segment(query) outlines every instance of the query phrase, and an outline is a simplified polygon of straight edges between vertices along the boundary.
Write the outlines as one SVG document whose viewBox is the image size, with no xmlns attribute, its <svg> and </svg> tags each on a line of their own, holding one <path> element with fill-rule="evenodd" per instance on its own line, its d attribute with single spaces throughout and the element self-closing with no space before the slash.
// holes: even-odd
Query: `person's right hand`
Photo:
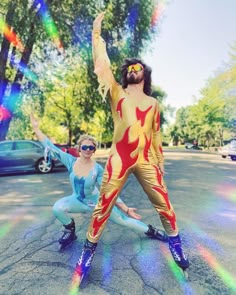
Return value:
<svg viewBox="0 0 236 295">
<path fill-rule="evenodd" d="M 33 129 L 38 129 L 39 127 L 39 123 L 37 119 L 35 117 L 32 111 L 30 114 L 30 119 L 32 126 Z"/>
<path fill-rule="evenodd" d="M 98 32 L 101 33 L 101 25 L 104 18 L 105 12 L 100 12 L 102 13 L 98 14 L 93 23 L 93 30 Z"/>
<path fill-rule="evenodd" d="M 128 214 L 127 215 L 132 218 L 135 219 L 139 220 L 143 217 L 137 213 L 136 214 L 137 208 L 128 208 Z"/>
</svg>

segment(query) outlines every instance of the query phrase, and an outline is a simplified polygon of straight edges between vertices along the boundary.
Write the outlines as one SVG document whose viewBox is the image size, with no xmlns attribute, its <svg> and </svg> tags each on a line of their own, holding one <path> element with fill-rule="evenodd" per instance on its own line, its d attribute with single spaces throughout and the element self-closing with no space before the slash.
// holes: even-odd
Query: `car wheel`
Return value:
<svg viewBox="0 0 236 295">
<path fill-rule="evenodd" d="M 234 161 L 236 161 L 236 156 L 231 156 L 231 160 Z"/>
<path fill-rule="evenodd" d="M 40 173 L 47 174 L 45 173 L 49 173 L 51 172 L 53 168 L 53 164 L 52 162 L 48 163 L 45 163 L 47 162 L 43 159 L 45 158 L 41 158 L 41 160 L 40 158 L 36 164 L 36 171 Z"/>
</svg>

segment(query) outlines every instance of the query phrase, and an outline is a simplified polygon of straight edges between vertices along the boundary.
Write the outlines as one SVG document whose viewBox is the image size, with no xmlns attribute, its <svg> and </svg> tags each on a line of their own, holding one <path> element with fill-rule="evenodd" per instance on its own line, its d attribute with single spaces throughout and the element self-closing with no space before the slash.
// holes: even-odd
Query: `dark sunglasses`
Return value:
<svg viewBox="0 0 236 295">
<path fill-rule="evenodd" d="M 95 146 L 91 145 L 81 145 L 81 149 L 84 151 L 88 150 L 89 148 L 90 151 L 94 151 L 95 150 Z"/>
<path fill-rule="evenodd" d="M 127 69 L 128 73 L 130 73 L 132 71 L 138 72 L 143 70 L 143 66 L 141 64 L 137 63 L 138 64 L 133 64 L 128 66 Z"/>
</svg>

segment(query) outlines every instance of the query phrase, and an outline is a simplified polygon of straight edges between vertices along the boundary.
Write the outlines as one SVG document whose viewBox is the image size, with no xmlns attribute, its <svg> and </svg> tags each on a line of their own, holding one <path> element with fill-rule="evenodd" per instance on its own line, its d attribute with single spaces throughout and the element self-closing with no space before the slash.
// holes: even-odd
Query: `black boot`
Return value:
<svg viewBox="0 0 236 295">
<path fill-rule="evenodd" d="M 90 268 L 93 258 L 95 254 L 95 250 L 97 246 L 97 243 L 93 243 L 86 239 L 82 252 L 82 253 L 76 265 L 76 267 L 75 271 L 77 275 L 79 278 L 79 284 L 80 284 L 85 274 L 87 274 Z"/>
<path fill-rule="evenodd" d="M 169 248 L 174 259 L 178 266 L 184 270 L 188 268 L 189 266 L 189 261 L 184 252 L 182 248 L 180 236 L 178 235 L 174 237 L 170 237 L 169 235 Z"/>
<path fill-rule="evenodd" d="M 165 232 L 165 231 L 158 229 L 157 229 L 151 225 L 148 225 L 148 229 L 149 228 L 147 232 L 145 232 L 146 235 L 151 238 L 158 239 L 162 241 L 166 242 L 168 241 L 168 237 L 166 233 Z"/>
<path fill-rule="evenodd" d="M 68 245 L 76 239 L 77 239 L 77 237 L 75 233 L 75 226 L 74 219 L 72 219 L 71 223 L 67 225 L 63 225 L 65 228 L 65 230 L 62 236 L 58 241 L 62 246 L 66 246 Z"/>
</svg>

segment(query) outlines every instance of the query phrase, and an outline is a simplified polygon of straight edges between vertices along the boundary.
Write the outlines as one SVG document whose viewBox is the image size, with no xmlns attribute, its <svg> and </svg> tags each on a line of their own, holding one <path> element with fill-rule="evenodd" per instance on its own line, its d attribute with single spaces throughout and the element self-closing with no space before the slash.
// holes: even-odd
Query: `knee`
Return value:
<svg viewBox="0 0 236 295">
<path fill-rule="evenodd" d="M 112 213 L 111 216 L 111 220 L 115 223 L 120 225 L 124 225 L 128 222 L 129 218 L 126 216 L 122 214 L 116 215 L 117 216 L 112 216 Z"/>
<path fill-rule="evenodd" d="M 52 210 L 55 217 L 57 217 L 62 213 L 66 210 L 65 209 L 62 202 L 60 202 L 60 200 L 56 202 L 53 206 Z"/>
</svg>

